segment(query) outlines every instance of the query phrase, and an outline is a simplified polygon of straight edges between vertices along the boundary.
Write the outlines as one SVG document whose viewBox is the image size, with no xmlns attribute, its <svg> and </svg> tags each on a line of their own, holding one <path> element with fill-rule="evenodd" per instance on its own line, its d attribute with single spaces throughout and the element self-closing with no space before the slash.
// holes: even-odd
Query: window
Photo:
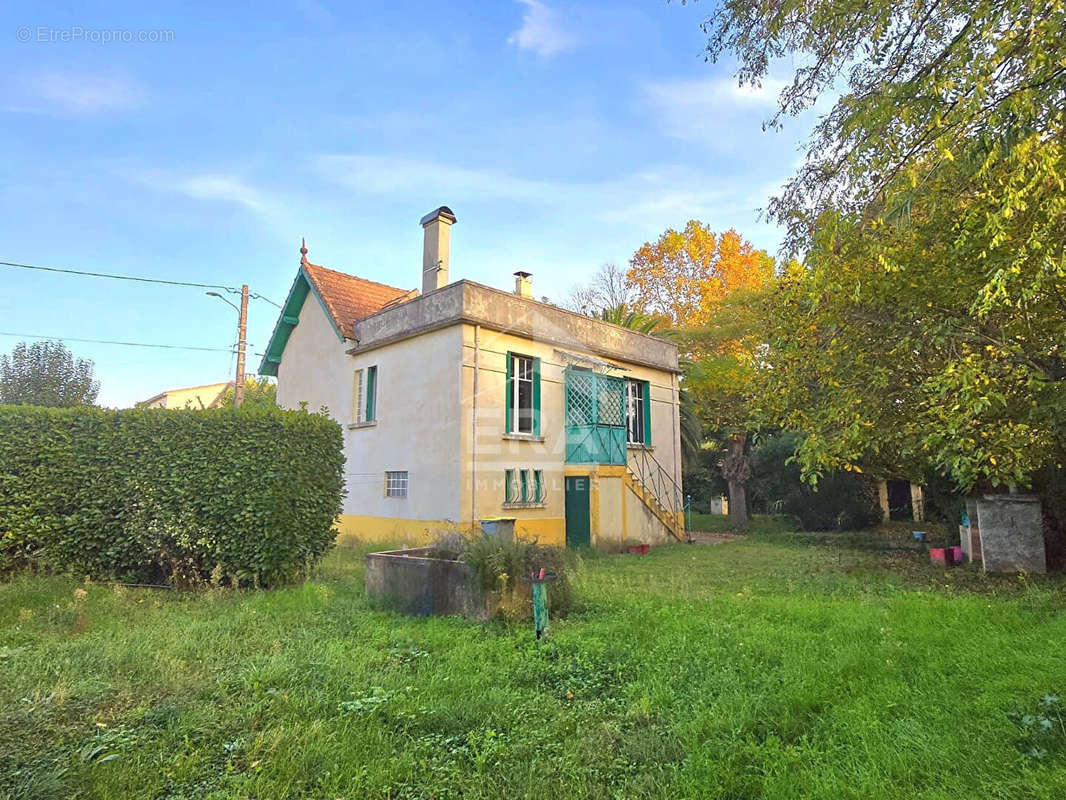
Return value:
<svg viewBox="0 0 1066 800">
<path fill-rule="evenodd" d="M 363 370 L 356 370 L 353 374 L 352 405 L 352 423 L 358 423 L 362 421 L 361 409 L 363 408 L 364 399 L 363 388 L 363 379 L 364 375 Z"/>
<path fill-rule="evenodd" d="M 545 503 L 545 495 L 543 473 L 540 469 L 506 469 L 505 474 L 505 491 L 504 504 L 509 505 L 537 505 Z"/>
<path fill-rule="evenodd" d="M 353 378 L 353 413 L 352 417 L 354 423 L 368 423 L 376 420 L 377 366 L 370 366 L 365 369 L 355 370 Z"/>
<path fill-rule="evenodd" d="M 407 497 L 408 493 L 409 476 L 408 471 L 385 471 L 385 493 L 386 497 Z"/>
<path fill-rule="evenodd" d="M 650 411 L 649 382 L 626 378 L 625 386 L 626 392 L 626 412 L 627 442 L 633 444 L 651 445 L 650 431 Z"/>
<path fill-rule="evenodd" d="M 540 435 L 540 359 L 512 353 L 507 353 L 507 363 L 506 432 L 513 434 Z"/>
</svg>

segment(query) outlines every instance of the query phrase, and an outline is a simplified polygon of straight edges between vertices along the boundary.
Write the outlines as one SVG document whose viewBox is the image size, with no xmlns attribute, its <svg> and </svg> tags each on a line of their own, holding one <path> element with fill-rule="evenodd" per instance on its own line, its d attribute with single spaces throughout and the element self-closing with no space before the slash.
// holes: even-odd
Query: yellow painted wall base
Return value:
<svg viewBox="0 0 1066 800">
<path fill-rule="evenodd" d="M 470 524 L 444 520 L 439 521 L 353 515 L 340 515 L 335 524 L 338 544 L 358 542 L 377 542 L 402 543 L 412 546 L 423 546 L 431 543 L 440 535 L 446 533 L 469 533 Z M 541 519 L 519 519 L 516 523 L 516 535 L 523 538 L 536 539 L 541 545 L 561 547 L 565 546 L 565 520 L 561 518 L 545 518 Z"/>
</svg>

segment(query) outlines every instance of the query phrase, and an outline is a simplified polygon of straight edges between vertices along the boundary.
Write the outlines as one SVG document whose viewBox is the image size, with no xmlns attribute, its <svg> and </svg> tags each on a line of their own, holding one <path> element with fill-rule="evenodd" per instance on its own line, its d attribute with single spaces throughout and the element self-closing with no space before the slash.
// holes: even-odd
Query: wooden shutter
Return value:
<svg viewBox="0 0 1066 800">
<path fill-rule="evenodd" d="M 505 410 L 505 433 L 510 433 L 512 430 L 512 422 L 514 411 L 513 407 L 514 385 L 514 356 L 509 351 L 506 355 Z"/>
<path fill-rule="evenodd" d="M 533 413 L 532 434 L 539 436 L 541 433 L 541 362 L 540 358 L 533 358 L 532 415 Z"/>
<path fill-rule="evenodd" d="M 377 366 L 372 366 L 367 368 L 366 386 L 365 421 L 369 422 L 375 420 L 376 406 L 376 376 Z"/>
</svg>

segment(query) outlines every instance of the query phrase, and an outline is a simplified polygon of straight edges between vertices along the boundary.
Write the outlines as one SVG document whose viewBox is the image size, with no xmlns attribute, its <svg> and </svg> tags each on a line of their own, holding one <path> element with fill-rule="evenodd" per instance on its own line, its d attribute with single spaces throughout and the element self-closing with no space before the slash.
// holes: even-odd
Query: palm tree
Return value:
<svg viewBox="0 0 1066 800">
<path fill-rule="evenodd" d="M 599 319 L 629 329 L 652 335 L 662 335 L 667 330 L 667 323 L 664 318 L 650 315 L 631 309 L 624 302 L 616 306 L 602 309 L 599 313 Z"/>
</svg>

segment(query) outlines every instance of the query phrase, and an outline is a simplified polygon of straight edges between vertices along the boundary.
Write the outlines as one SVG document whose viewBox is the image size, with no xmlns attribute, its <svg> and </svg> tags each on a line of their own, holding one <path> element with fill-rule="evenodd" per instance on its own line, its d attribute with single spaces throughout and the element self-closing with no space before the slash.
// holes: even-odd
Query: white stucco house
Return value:
<svg viewBox="0 0 1066 800">
<path fill-rule="evenodd" d="M 684 538 L 679 416 L 678 351 L 673 343 L 533 300 L 530 273 L 516 272 L 513 293 L 465 280 L 450 281 L 450 231 L 457 217 L 445 206 L 423 217 L 424 249 L 420 291 L 384 285 L 309 263 L 305 246 L 296 276 L 258 372 L 277 376 L 277 401 L 283 407 L 325 408 L 344 427 L 347 495 L 338 525 L 339 537 L 421 543 L 446 530 L 476 530 L 483 519 L 514 517 L 517 532 L 547 544 L 577 546 L 653 542 Z"/>
</svg>

